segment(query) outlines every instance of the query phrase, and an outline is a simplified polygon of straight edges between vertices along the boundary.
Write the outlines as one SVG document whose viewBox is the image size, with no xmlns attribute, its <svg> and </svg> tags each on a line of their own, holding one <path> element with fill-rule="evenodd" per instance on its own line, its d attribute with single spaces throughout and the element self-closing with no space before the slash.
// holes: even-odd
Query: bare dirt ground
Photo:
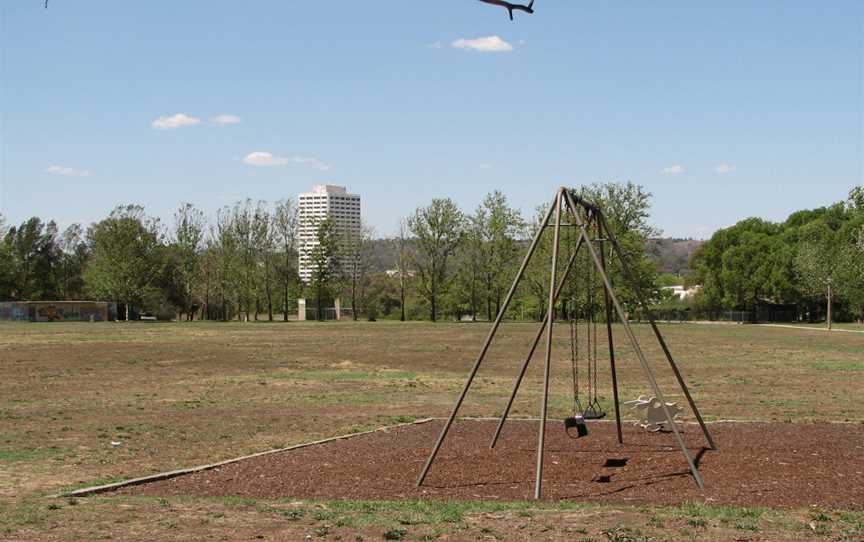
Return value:
<svg viewBox="0 0 864 542">
<path fill-rule="evenodd" d="M 354 533 L 379 540 L 387 529 L 406 530 L 405 538 L 478 539 L 498 534 L 500 539 L 613 539 L 606 533 L 672 539 L 775 539 L 811 537 L 856 539 L 864 530 L 861 510 L 803 508 L 789 511 L 702 506 L 640 507 L 577 504 L 405 502 L 254 500 L 231 497 L 168 497 L 124 496 L 57 501 L 45 498 L 56 491 L 227 459 L 236 456 L 423 417 L 446 415 L 488 329 L 486 324 L 376 323 L 324 324 L 0 324 L 0 539 L 35 540 L 125 539 L 282 538 L 354 539 Z M 790 422 L 863 421 L 864 339 L 860 334 L 739 326 L 698 326 L 664 325 L 663 329 L 706 418 Z M 503 407 L 519 362 L 534 335 L 536 324 L 506 324 L 466 402 L 464 415 L 495 416 Z M 568 409 L 567 331 L 561 327 L 556 337 L 551 417 L 562 418 Z M 620 329 L 616 329 L 622 397 L 630 399 L 649 390 Z M 541 364 L 534 364 L 516 403 L 513 416 L 537 416 Z M 672 400 L 681 400 L 655 346 L 646 348 Z M 608 376 L 601 367 L 601 400 L 609 407 Z M 636 326 L 639 338 L 649 338 L 649 328 Z"/>
</svg>

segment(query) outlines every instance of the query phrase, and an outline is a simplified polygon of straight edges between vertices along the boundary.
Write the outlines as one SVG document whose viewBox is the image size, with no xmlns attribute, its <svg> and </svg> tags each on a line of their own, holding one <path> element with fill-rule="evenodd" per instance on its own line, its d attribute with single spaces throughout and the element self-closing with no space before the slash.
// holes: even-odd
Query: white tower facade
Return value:
<svg viewBox="0 0 864 542">
<path fill-rule="evenodd" d="M 311 192 L 299 194 L 298 211 L 298 244 L 299 262 L 298 267 L 300 280 L 307 284 L 310 280 L 313 270 L 313 265 L 311 260 L 312 252 L 318 244 L 317 233 L 318 224 L 328 217 L 332 219 L 338 232 L 342 235 L 348 237 L 359 237 L 361 230 L 361 201 L 359 195 L 348 193 L 345 187 L 332 185 L 319 185 L 313 187 Z"/>
</svg>

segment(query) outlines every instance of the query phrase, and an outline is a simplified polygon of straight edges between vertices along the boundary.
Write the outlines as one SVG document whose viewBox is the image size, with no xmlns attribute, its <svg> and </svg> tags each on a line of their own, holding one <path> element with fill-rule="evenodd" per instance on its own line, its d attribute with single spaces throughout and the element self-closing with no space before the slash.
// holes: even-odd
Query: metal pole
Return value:
<svg viewBox="0 0 864 542">
<path fill-rule="evenodd" d="M 705 438 L 712 450 L 716 451 L 717 447 L 690 392 L 689 388 L 684 380 L 667 344 L 656 323 L 653 313 L 647 303 L 641 290 L 631 274 L 628 262 L 604 216 L 600 214 L 600 218 L 604 227 L 606 236 L 611 242 L 614 250 L 622 266 L 626 278 L 631 284 L 639 302 L 648 318 L 654 334 L 663 351 L 677 381 L 685 396 L 691 409 L 695 416 Z"/>
<path fill-rule="evenodd" d="M 540 500 L 542 487 L 543 456 L 545 444 L 545 429 L 547 413 L 551 363 L 555 292 L 557 283 L 557 263 L 559 243 L 562 201 L 561 200 L 562 191 L 566 191 L 562 187 L 557 193 L 555 206 L 556 214 L 550 276 L 549 297 L 549 303 L 547 317 L 547 331 L 544 376 L 544 389 L 541 406 L 539 433 L 537 455 L 535 487 L 534 498 Z"/>
<path fill-rule="evenodd" d="M 437 441 L 432 450 L 420 474 L 416 483 L 418 487 L 422 485 L 437 454 L 476 375 L 488 349 L 496 333 L 505 312 L 511 300 L 543 233 L 543 229 L 551 216 L 554 207 L 550 207 L 543 219 L 514 280 L 479 354 L 474 364 L 467 380 Z M 561 197 L 561 188 L 556 194 L 556 203 Z"/>
<path fill-rule="evenodd" d="M 490 448 L 494 448 L 496 444 L 505 423 L 508 417 L 514 401 L 527 369 L 546 327 L 546 323 L 548 318 L 548 313 L 544 318 L 538 330 L 528 354 L 525 359 L 521 367 L 506 407 L 500 419 L 490 444 Z M 582 241 L 581 236 L 578 240 L 577 245 L 570 258 L 556 290 L 555 297 L 556 302 L 575 263 Z"/>
<path fill-rule="evenodd" d="M 623 437 L 620 410 L 618 387 L 612 326 L 612 309 L 609 295 L 609 291 L 604 284 L 604 295 L 605 313 L 610 363 L 614 405 L 615 410 L 617 435 L 619 444 L 623 444 Z M 605 248 L 601 243 L 600 257 L 601 263 L 605 273 L 606 269 L 605 254 Z M 602 237 L 602 227 L 598 219 L 597 224 L 598 232 Z"/>
<path fill-rule="evenodd" d="M 628 337 L 635 352 L 662 407 L 667 420 L 672 429 L 678 444 L 686 458 L 690 469 L 699 488 L 704 490 L 704 483 L 698 470 L 685 444 L 678 428 L 670 412 L 654 374 L 637 340 L 624 311 L 612 289 L 609 279 L 594 248 L 587 237 L 587 233 L 581 218 L 568 190 L 564 192 L 568 203 L 578 223 L 582 224 L 581 234 L 586 241 L 586 245 L 593 260 L 603 280 L 612 302 L 621 319 Z M 626 266 L 623 260 L 621 265 Z"/>
</svg>

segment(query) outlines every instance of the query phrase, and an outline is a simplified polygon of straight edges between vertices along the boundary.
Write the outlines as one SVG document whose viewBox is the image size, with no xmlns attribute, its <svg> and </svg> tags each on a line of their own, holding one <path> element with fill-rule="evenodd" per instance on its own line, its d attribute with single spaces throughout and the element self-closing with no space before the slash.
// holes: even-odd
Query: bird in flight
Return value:
<svg viewBox="0 0 864 542">
<path fill-rule="evenodd" d="M 480 1 L 489 4 L 500 6 L 506 8 L 509 14 L 510 20 L 513 20 L 513 14 L 514 10 L 518 11 L 522 11 L 530 14 L 534 14 L 533 5 L 535 0 L 531 0 L 528 5 L 516 4 L 503 0 L 478 0 Z"/>
</svg>

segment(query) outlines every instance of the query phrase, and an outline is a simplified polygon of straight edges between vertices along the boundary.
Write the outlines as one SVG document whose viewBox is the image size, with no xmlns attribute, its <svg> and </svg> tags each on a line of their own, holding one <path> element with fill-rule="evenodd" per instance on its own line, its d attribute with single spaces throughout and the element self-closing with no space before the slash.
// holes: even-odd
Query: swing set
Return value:
<svg viewBox="0 0 864 542">
<path fill-rule="evenodd" d="M 659 409 L 664 428 L 670 428 L 698 487 L 704 490 L 704 483 L 694 460 L 686 447 L 675 419 L 678 409 L 674 403 L 667 403 L 612 284 L 607 268 L 607 256 L 617 259 L 625 281 L 635 294 L 639 305 L 647 315 L 654 335 L 698 423 L 710 449 L 715 450 L 716 446 L 647 304 L 646 299 L 635 280 L 629 263 L 601 210 L 595 205 L 579 197 L 574 191 L 561 187 L 541 222 L 463 388 L 417 480 L 418 487 L 423 484 L 491 345 L 514 294 L 546 230 L 553 229 L 553 237 L 547 311 L 518 374 L 507 404 L 501 416 L 490 444 L 494 448 L 500 436 L 528 367 L 541 340 L 545 336 L 545 358 L 542 401 L 540 410 L 534 499 L 540 499 L 542 492 L 542 479 L 552 353 L 552 334 L 558 300 L 565 291 L 570 297 L 560 305 L 569 323 L 570 357 L 573 407 L 571 415 L 564 420 L 564 428 L 568 436 L 576 440 L 589 435 L 588 422 L 607 417 L 599 401 L 598 382 L 600 312 L 605 323 L 618 444 L 623 444 L 619 395 L 612 322 L 617 317 L 653 391 L 653 397 L 647 402 Z M 570 252 L 559 279 L 559 251 L 564 248 Z M 580 373 L 583 360 L 587 371 L 586 385 L 582 385 Z M 562 243 L 562 227 L 567 229 L 567 241 Z M 602 304 L 597 292 L 603 289 Z M 583 404 L 581 392 L 584 387 L 586 392 Z M 641 407 L 647 406 L 640 396 Z"/>
</svg>

